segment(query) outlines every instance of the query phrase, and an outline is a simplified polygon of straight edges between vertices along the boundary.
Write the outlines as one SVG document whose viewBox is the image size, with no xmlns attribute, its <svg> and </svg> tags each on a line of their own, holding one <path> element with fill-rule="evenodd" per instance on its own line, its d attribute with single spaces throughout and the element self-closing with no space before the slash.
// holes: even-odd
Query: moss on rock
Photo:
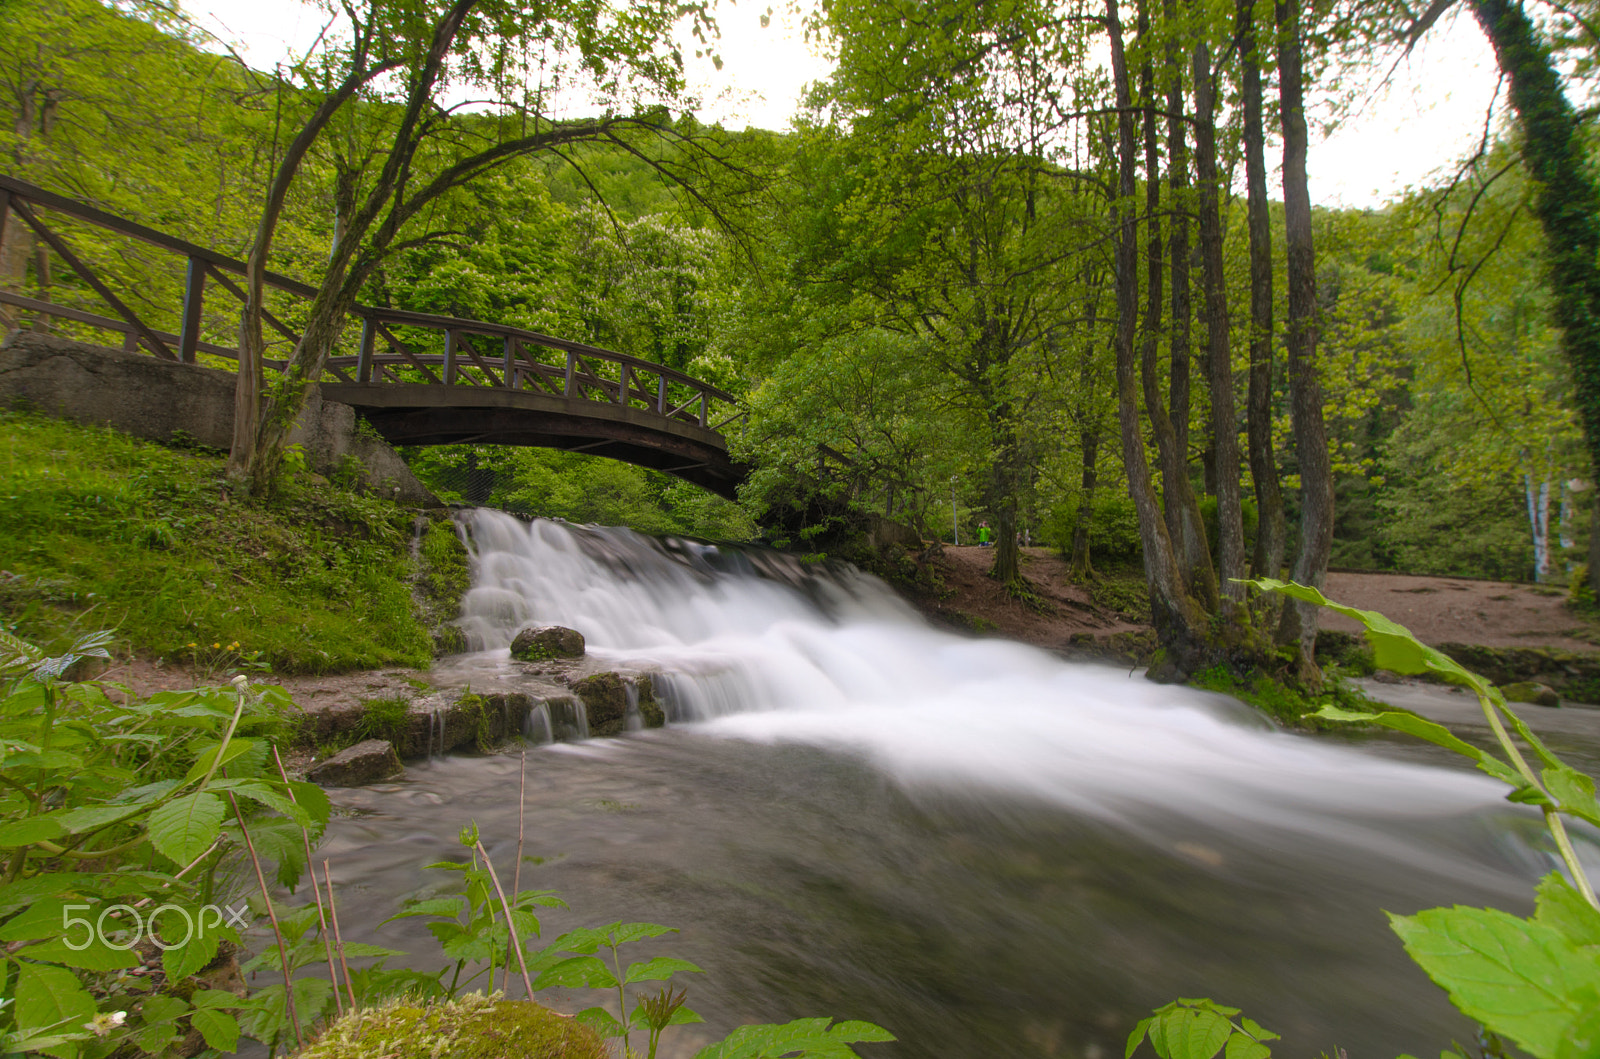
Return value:
<svg viewBox="0 0 1600 1059">
<path fill-rule="evenodd" d="M 299 1059 L 433 1059 L 443 1056 L 461 1059 L 609 1059 L 609 1051 L 601 1038 L 586 1026 L 530 1001 L 507 1001 L 500 995 L 469 994 L 451 1002 L 423 1005 L 407 999 L 356 1012 L 338 1020 L 299 1055 Z"/>
</svg>

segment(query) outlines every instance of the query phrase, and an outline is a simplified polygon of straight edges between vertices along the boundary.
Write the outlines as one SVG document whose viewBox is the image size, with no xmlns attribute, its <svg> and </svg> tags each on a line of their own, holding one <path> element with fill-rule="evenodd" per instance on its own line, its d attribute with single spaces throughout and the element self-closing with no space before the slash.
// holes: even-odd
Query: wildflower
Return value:
<svg viewBox="0 0 1600 1059">
<path fill-rule="evenodd" d="M 219 644 L 221 643 L 213 643 L 213 646 L 212 644 L 213 649 L 219 649 L 221 645 Z"/>
<path fill-rule="evenodd" d="M 99 1038 L 105 1038 L 114 1030 L 122 1026 L 126 1018 L 126 1012 L 122 1011 L 99 1013 L 89 1022 L 84 1024 L 85 1028 L 95 1034 Z"/>
<path fill-rule="evenodd" d="M 238 641 L 234 641 L 229 645 L 228 650 L 235 651 L 239 649 L 240 645 Z"/>
<path fill-rule="evenodd" d="M 187 644 L 187 648 L 197 648 L 197 643 L 191 642 Z"/>
</svg>

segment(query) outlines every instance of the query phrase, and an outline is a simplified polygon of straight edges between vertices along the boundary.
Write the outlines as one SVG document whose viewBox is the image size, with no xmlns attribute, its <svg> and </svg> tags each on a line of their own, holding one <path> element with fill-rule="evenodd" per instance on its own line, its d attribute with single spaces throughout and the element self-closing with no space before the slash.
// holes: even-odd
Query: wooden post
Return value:
<svg viewBox="0 0 1600 1059">
<path fill-rule="evenodd" d="M 574 394 L 574 389 L 577 359 L 576 354 L 569 350 L 566 355 L 566 361 L 565 380 L 563 392 L 563 396 L 570 399 Z"/>
<path fill-rule="evenodd" d="M 626 362 L 620 363 L 620 381 L 618 402 L 622 407 L 627 407 L 629 403 L 628 398 L 630 367 Z"/>
<path fill-rule="evenodd" d="M 199 337 L 206 273 L 205 261 L 191 255 L 187 260 L 186 282 L 179 336 L 179 360 L 184 363 L 195 363 Z"/>
<path fill-rule="evenodd" d="M 456 374 L 456 332 L 452 329 L 447 329 L 444 359 L 443 385 L 450 385 L 454 383 Z"/>
<path fill-rule="evenodd" d="M 667 412 L 668 383 L 667 378 L 664 373 L 658 374 L 657 405 L 656 409 L 657 413 L 664 416 Z M 1596 510 L 1600 510 L 1599 506 Z"/>
<path fill-rule="evenodd" d="M 367 383 L 372 381 L 372 358 L 375 346 L 376 334 L 377 329 L 375 321 L 370 317 L 364 316 L 363 320 L 361 341 L 358 357 L 357 372 L 357 383 Z"/>
<path fill-rule="evenodd" d="M 708 423 L 709 399 L 708 394 L 702 389 L 700 396 L 699 425 L 702 427 L 707 427 Z"/>
<path fill-rule="evenodd" d="M 516 339 L 510 335 L 503 338 L 503 353 L 504 381 L 507 388 L 514 389 L 520 389 L 519 382 L 517 377 L 518 367 L 516 360 Z"/>
</svg>

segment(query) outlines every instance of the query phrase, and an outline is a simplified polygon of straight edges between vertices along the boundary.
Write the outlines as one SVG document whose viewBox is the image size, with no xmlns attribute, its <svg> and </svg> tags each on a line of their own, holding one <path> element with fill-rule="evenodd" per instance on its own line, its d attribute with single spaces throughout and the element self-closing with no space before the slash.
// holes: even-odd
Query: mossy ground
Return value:
<svg viewBox="0 0 1600 1059">
<path fill-rule="evenodd" d="M 208 668 L 224 653 L 232 660 L 255 658 L 284 673 L 328 672 L 393 665 L 426 666 L 433 655 L 431 641 L 414 611 L 409 582 L 412 511 L 306 473 L 286 477 L 272 500 L 258 503 L 229 493 L 220 455 L 148 443 L 108 429 L 84 427 L 31 414 L 0 413 L 0 538 L 7 542 L 0 564 L 0 623 L 28 639 L 47 645 L 77 631 L 112 627 L 120 649 Z"/>
<path fill-rule="evenodd" d="M 1195 673 L 1188 682 L 1193 686 L 1231 695 L 1248 703 L 1282 724 L 1298 728 L 1348 730 L 1350 724 L 1327 722 L 1312 715 L 1327 705 L 1357 711 L 1391 710 L 1395 708 L 1377 702 L 1349 682 L 1337 665 L 1324 666 L 1325 681 L 1321 692 L 1311 693 L 1288 686 L 1279 677 L 1269 673 L 1256 671 L 1239 673 L 1223 665 Z"/>
<path fill-rule="evenodd" d="M 603 1041 L 584 1025 L 532 1002 L 505 1000 L 498 995 L 469 994 L 452 1002 L 424 1005 L 406 999 L 358 1012 L 337 1021 L 298 1056 L 303 1059 L 443 1059 L 609 1059 L 610 1053 Z"/>
</svg>

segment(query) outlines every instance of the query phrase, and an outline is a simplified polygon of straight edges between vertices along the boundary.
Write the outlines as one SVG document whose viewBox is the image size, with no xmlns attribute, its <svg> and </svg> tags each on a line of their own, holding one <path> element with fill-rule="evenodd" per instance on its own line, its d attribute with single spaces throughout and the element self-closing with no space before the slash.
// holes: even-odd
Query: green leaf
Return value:
<svg viewBox="0 0 1600 1059">
<path fill-rule="evenodd" d="M 1565 765 L 1543 769 L 1542 776 L 1545 787 L 1558 803 L 1561 810 L 1600 827 L 1600 804 L 1596 801 L 1594 779 Z"/>
<path fill-rule="evenodd" d="M 1155 1016 L 1148 1016 L 1138 1022 L 1128 1037 L 1125 1049 L 1125 1059 L 1130 1059 L 1144 1040 L 1147 1032 L 1155 1020 Z"/>
<path fill-rule="evenodd" d="M 617 988 L 618 984 L 612 973 L 601 960 L 593 956 L 575 956 L 560 961 L 543 972 L 535 984 L 536 989 L 555 987 Z"/>
<path fill-rule="evenodd" d="M 1162 1059 L 1211 1059 L 1223 1048 L 1233 1030 L 1226 1016 L 1211 1010 L 1193 1007 L 1180 1007 L 1158 1017 L 1150 1032 L 1151 1042 Z"/>
<path fill-rule="evenodd" d="M 678 929 L 650 923 L 620 923 L 602 929 L 611 935 L 614 943 L 618 946 L 641 939 L 661 936 L 670 933 L 677 933 Z"/>
<path fill-rule="evenodd" d="M 1391 925 L 1412 957 L 1437 984 L 1446 989 L 1459 1010 L 1538 1057 L 1553 1056 L 1563 1036 L 1579 1015 L 1600 1001 L 1600 959 L 1593 950 L 1576 947 L 1562 934 L 1542 922 L 1522 920 L 1500 910 L 1459 907 L 1426 910 L 1412 917 L 1390 916 Z"/>
<path fill-rule="evenodd" d="M 1421 643 L 1409 630 L 1375 611 L 1366 611 L 1329 601 L 1315 588 L 1268 578 L 1262 578 L 1246 582 L 1263 591 L 1273 592 L 1330 609 L 1362 624 L 1373 647 L 1376 667 L 1407 675 L 1432 672 L 1445 677 L 1454 683 L 1476 686 L 1483 682 L 1446 655 Z"/>
<path fill-rule="evenodd" d="M 240 1032 L 240 1025 L 233 1015 L 222 1011 L 207 1009 L 201 1009 L 194 1012 L 191 1018 L 192 1025 L 200 1032 L 208 1047 L 224 1053 L 231 1053 L 236 1050 Z"/>
<path fill-rule="evenodd" d="M 199 924 L 195 924 L 193 932 L 185 941 L 170 945 L 162 955 L 163 970 L 170 982 L 178 983 L 198 972 L 214 959 L 222 939 L 221 933 L 214 929 L 201 933 Z"/>
<path fill-rule="evenodd" d="M 1234 1032 L 1227 1040 L 1224 1052 L 1225 1059 L 1267 1059 L 1270 1055 L 1270 1049 L 1264 1044 L 1243 1033 Z"/>
<path fill-rule="evenodd" d="M 176 1025 L 177 1020 L 189 1012 L 189 1006 L 182 1000 L 170 996 L 155 995 L 146 998 L 140 1005 L 145 1026 L 135 1034 L 134 1039 L 140 1048 L 147 1052 L 159 1054 L 172 1042 L 182 1036 Z"/>
<path fill-rule="evenodd" d="M 41 898 L 70 892 L 93 886 L 99 879 L 86 873 L 71 873 L 63 872 L 45 874 L 0 886 L 0 914 L 6 914 L 31 904 Z"/>
<path fill-rule="evenodd" d="M 79 1032 L 96 1013 L 96 1003 L 81 986 L 73 972 L 64 968 L 44 964 L 20 963 L 18 967 L 14 1012 L 17 1028 L 26 1033 L 42 1031 Z"/>
<path fill-rule="evenodd" d="M 825 1029 L 829 1020 L 825 1018 L 798 1019 L 786 1024 L 767 1024 L 739 1027 L 721 1042 L 710 1045 L 696 1053 L 695 1059 L 771 1059 L 797 1052 L 807 1056 L 826 1057 L 849 1057 L 857 1055 L 848 1044 L 860 1041 L 893 1041 L 893 1037 L 876 1025 L 858 1022 L 842 1023 L 831 1032 Z"/>
<path fill-rule="evenodd" d="M 1241 1024 L 1246 1032 L 1259 1041 L 1279 1040 L 1281 1036 L 1266 1029 L 1247 1016 L 1241 1018 Z"/>
<path fill-rule="evenodd" d="M 12 848 L 55 839 L 66 833 L 59 819 L 53 814 L 26 817 L 0 824 L 0 848 Z"/>
<path fill-rule="evenodd" d="M 55 814 L 65 833 L 76 834 L 93 830 L 119 821 L 137 816 L 144 811 L 145 805 L 120 805 L 91 806 L 74 809 Z"/>
<path fill-rule="evenodd" d="M 395 920 L 423 915 L 444 917 L 450 919 L 457 919 L 463 911 L 464 898 L 460 895 L 418 901 L 408 905 L 399 912 L 385 919 L 384 924 Z"/>
<path fill-rule="evenodd" d="M 154 849 L 180 866 L 186 866 L 208 848 L 219 835 L 225 804 L 215 794 L 198 792 L 170 802 L 151 812 L 147 829 Z"/>
<path fill-rule="evenodd" d="M 1524 781 L 1514 768 L 1480 748 L 1463 741 L 1442 726 L 1413 714 L 1391 711 L 1376 713 L 1358 713 L 1326 705 L 1313 716 L 1334 721 L 1371 723 L 1416 736 L 1436 745 L 1449 749 L 1476 762 L 1482 771 L 1515 787 L 1523 787 Z"/>
<path fill-rule="evenodd" d="M 97 933 L 85 948 L 76 951 L 68 946 L 62 938 L 56 938 L 21 950 L 18 954 L 37 960 L 60 964 L 85 970 L 102 972 L 139 966 L 141 958 L 133 951 L 108 945 Z M 74 938 L 75 943 L 80 939 Z"/>
<path fill-rule="evenodd" d="M 590 1007 L 579 1012 L 573 1016 L 575 1020 L 595 1031 L 600 1037 L 608 1039 L 623 1036 L 626 1031 L 617 1019 L 604 1009 L 599 1007 Z"/>
<path fill-rule="evenodd" d="M 656 957 L 644 962 L 631 964 L 626 971 L 626 984 L 645 981 L 667 981 L 676 973 L 683 972 L 704 973 L 697 966 L 684 960 L 666 957 Z"/>
<path fill-rule="evenodd" d="M 1591 906 L 1573 886 L 1558 872 L 1551 872 L 1542 879 L 1538 888 L 1535 920 L 1556 930 L 1575 946 L 1600 945 L 1600 911 Z"/>
<path fill-rule="evenodd" d="M 213 746 L 200 754 L 183 779 L 182 786 L 196 782 L 213 769 L 213 763 L 219 768 L 251 751 L 255 746 L 255 742 L 249 739 L 233 738 L 225 745 Z"/>
</svg>

